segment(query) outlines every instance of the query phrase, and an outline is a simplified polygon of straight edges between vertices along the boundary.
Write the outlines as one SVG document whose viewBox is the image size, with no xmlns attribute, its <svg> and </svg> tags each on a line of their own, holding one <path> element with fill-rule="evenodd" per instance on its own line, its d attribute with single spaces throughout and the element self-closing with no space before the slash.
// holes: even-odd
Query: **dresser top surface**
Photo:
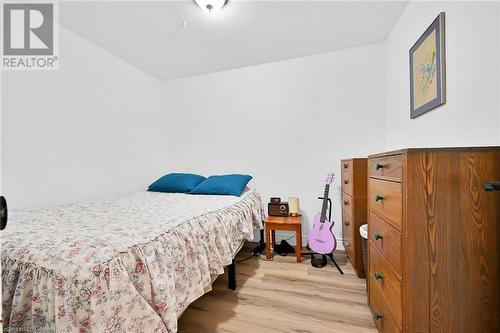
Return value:
<svg viewBox="0 0 500 333">
<path fill-rule="evenodd" d="M 388 156 L 399 155 L 407 153 L 415 153 L 428 152 L 445 151 L 466 152 L 471 151 L 469 152 L 480 151 L 500 151 L 500 146 L 483 146 L 481 147 L 447 147 L 425 148 L 407 148 L 369 155 L 368 158 L 374 158 Z"/>
<path fill-rule="evenodd" d="M 364 161 L 368 159 L 365 157 L 363 158 L 350 158 L 342 159 L 341 162 L 356 161 Z"/>
</svg>

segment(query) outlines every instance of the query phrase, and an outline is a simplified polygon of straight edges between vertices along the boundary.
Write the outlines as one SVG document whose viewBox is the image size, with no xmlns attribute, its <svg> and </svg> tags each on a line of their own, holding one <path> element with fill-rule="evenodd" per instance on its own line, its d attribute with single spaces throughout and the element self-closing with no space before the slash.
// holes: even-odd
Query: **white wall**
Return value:
<svg viewBox="0 0 500 333">
<path fill-rule="evenodd" d="M 323 194 L 325 176 L 331 169 L 338 175 L 333 188 L 335 228 L 336 237 L 341 237 L 340 174 L 340 158 L 360 157 L 382 150 L 384 146 L 384 77 L 383 44 L 376 44 L 367 46 L 290 60 L 164 82 L 164 106 L 168 119 L 167 132 L 168 154 L 166 168 L 172 171 L 190 171 L 207 175 L 221 173 L 248 173 L 254 176 L 251 186 L 258 189 L 266 203 L 270 196 L 299 196 L 306 219 L 303 234 L 307 234 L 312 216 L 321 208 L 321 202 L 315 198 Z"/>
<path fill-rule="evenodd" d="M 158 176 L 169 171 L 190 171 L 205 174 L 240 172 L 255 175 L 252 186 L 258 189 L 266 202 L 272 196 L 300 196 L 306 222 L 303 233 L 307 233 L 313 214 L 320 209 L 320 202 L 314 198 L 322 194 L 324 176 L 331 169 L 338 175 L 333 189 L 335 232 L 340 239 L 340 159 L 409 146 L 491 145 L 500 143 L 500 3 L 445 2 L 411 2 L 385 43 L 372 45 L 273 63 L 175 80 L 161 83 L 61 26 L 61 70 L 54 72 L 2 72 L 1 167 L 2 194 L 7 195 L 11 208 L 25 208 L 53 205 L 66 202 L 105 198 L 142 189 Z M 441 10 L 446 12 L 447 83 L 448 103 L 414 120 L 409 120 L 409 87 L 408 50 Z"/>
<path fill-rule="evenodd" d="M 54 205 L 67 202 L 98 199 L 143 189 L 161 173 L 161 162 L 164 156 L 164 118 L 161 108 L 160 82 L 66 29 L 60 27 L 60 70 L 50 72 L 2 72 L 2 128 L 1 135 L 2 169 L 2 190 L 8 199 L 10 208 L 26 208 Z"/>
<path fill-rule="evenodd" d="M 498 96 L 500 90 L 498 66 L 500 62 L 499 51 L 500 30 L 498 3 L 476 2 L 410 2 L 403 13 L 386 42 L 386 143 L 387 149 L 406 147 L 466 146 L 494 145 L 500 143 L 499 112 L 500 108 Z M 441 11 L 446 12 L 446 48 L 447 102 L 444 106 L 433 110 L 413 120 L 409 116 L 409 49 Z"/>
<path fill-rule="evenodd" d="M 2 151 L 1 147 L 3 139 L 2 138 L 2 131 L 3 105 L 3 95 L 4 94 L 0 93 L 0 195 L 4 195 L 2 187 L 2 165 L 3 167 Z M 2 92 L 3 75 L 3 71 L 0 70 L 0 92 Z"/>
</svg>

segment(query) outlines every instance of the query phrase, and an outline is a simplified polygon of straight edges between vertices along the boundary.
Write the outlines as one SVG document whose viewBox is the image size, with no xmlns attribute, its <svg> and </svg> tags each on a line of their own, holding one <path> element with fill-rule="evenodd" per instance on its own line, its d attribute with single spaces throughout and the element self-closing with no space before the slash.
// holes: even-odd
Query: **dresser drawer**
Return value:
<svg viewBox="0 0 500 333">
<path fill-rule="evenodd" d="M 342 193 L 342 210 L 344 211 L 348 211 L 349 213 L 349 214 L 353 215 L 353 208 L 354 202 L 351 196 L 345 193 Z"/>
<path fill-rule="evenodd" d="M 369 193 L 368 200 L 370 209 L 378 213 L 382 217 L 397 228 L 401 230 L 402 222 L 402 184 L 394 182 L 375 179 L 369 179 Z"/>
<path fill-rule="evenodd" d="M 352 210 L 350 205 L 347 205 L 342 208 L 342 217 L 343 227 L 345 228 L 350 227 L 351 229 L 352 225 L 353 221 L 352 222 L 353 217 Z M 348 201 L 349 203 L 352 201 Z"/>
<path fill-rule="evenodd" d="M 342 226 L 343 230 L 342 242 L 343 242 L 346 253 L 347 253 L 351 258 L 353 254 L 352 251 L 354 250 L 352 246 L 352 234 L 351 227 L 350 225 L 346 226 L 344 222 L 344 225 Z"/>
<path fill-rule="evenodd" d="M 351 263 L 355 260 L 355 249 L 352 237 L 352 234 L 350 230 L 346 232 L 346 239 L 343 240 L 344 247 L 347 255 L 348 256 Z"/>
<path fill-rule="evenodd" d="M 352 196 L 353 188 L 353 174 L 349 172 L 342 172 L 342 181 L 341 179 L 342 185 L 341 184 L 342 189 L 342 192 Z"/>
<path fill-rule="evenodd" d="M 382 255 L 393 270 L 397 277 L 401 280 L 401 233 L 379 217 L 374 212 L 370 212 L 369 219 L 369 225 L 368 229 L 369 235 L 369 243 Z"/>
<path fill-rule="evenodd" d="M 394 156 L 389 156 L 373 158 L 369 158 L 368 164 L 369 176 L 372 177 L 379 178 L 396 181 L 402 181 L 402 155 L 392 155 Z"/>
<path fill-rule="evenodd" d="M 341 163 L 341 167 L 342 173 L 347 172 L 352 173 L 353 169 L 353 160 L 342 160 Z"/>
<path fill-rule="evenodd" d="M 402 331 L 394 319 L 385 300 L 383 296 L 378 288 L 372 288 L 375 282 L 374 278 L 370 276 L 369 278 L 370 280 L 369 301 L 370 307 L 376 327 L 382 333 L 399 333 Z"/>
<path fill-rule="evenodd" d="M 353 232 L 352 230 L 354 221 L 352 219 L 353 216 L 351 207 L 352 201 L 350 196 L 343 194 L 342 197 L 345 201 L 349 203 L 349 204 L 342 207 L 342 221 L 343 239 L 344 247 L 349 258 L 353 259 L 355 255 L 355 251 L 354 244 L 352 237 L 353 237 Z"/>
<path fill-rule="evenodd" d="M 343 228 L 345 229 L 349 229 L 353 228 L 354 223 L 350 207 L 346 207 L 345 209 L 342 209 L 342 216 Z"/>
<path fill-rule="evenodd" d="M 402 324 L 402 310 L 401 287 L 401 283 L 390 268 L 381 255 L 377 253 L 373 246 L 370 247 L 369 266 L 369 273 L 372 279 L 371 288 L 377 288 L 383 296 L 394 318 L 400 327 Z"/>
</svg>

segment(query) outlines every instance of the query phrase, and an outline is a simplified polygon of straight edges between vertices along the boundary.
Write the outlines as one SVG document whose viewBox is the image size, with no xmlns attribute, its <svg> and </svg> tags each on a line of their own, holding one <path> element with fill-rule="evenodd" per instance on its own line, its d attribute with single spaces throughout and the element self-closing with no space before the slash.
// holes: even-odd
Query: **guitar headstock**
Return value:
<svg viewBox="0 0 500 333">
<path fill-rule="evenodd" d="M 334 178 L 334 174 L 335 173 L 332 172 L 328 173 L 327 177 L 326 175 L 325 183 L 329 185 L 333 182 Z"/>
</svg>

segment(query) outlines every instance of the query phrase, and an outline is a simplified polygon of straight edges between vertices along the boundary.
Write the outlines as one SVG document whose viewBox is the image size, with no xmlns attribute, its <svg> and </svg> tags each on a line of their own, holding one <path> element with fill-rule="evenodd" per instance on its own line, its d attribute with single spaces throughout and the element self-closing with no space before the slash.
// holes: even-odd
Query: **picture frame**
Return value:
<svg viewBox="0 0 500 333">
<path fill-rule="evenodd" d="M 438 16 L 416 42 L 409 51 L 410 83 L 410 117 L 413 119 L 425 113 L 446 103 L 446 82 L 445 53 L 445 13 L 441 12 Z"/>
</svg>

